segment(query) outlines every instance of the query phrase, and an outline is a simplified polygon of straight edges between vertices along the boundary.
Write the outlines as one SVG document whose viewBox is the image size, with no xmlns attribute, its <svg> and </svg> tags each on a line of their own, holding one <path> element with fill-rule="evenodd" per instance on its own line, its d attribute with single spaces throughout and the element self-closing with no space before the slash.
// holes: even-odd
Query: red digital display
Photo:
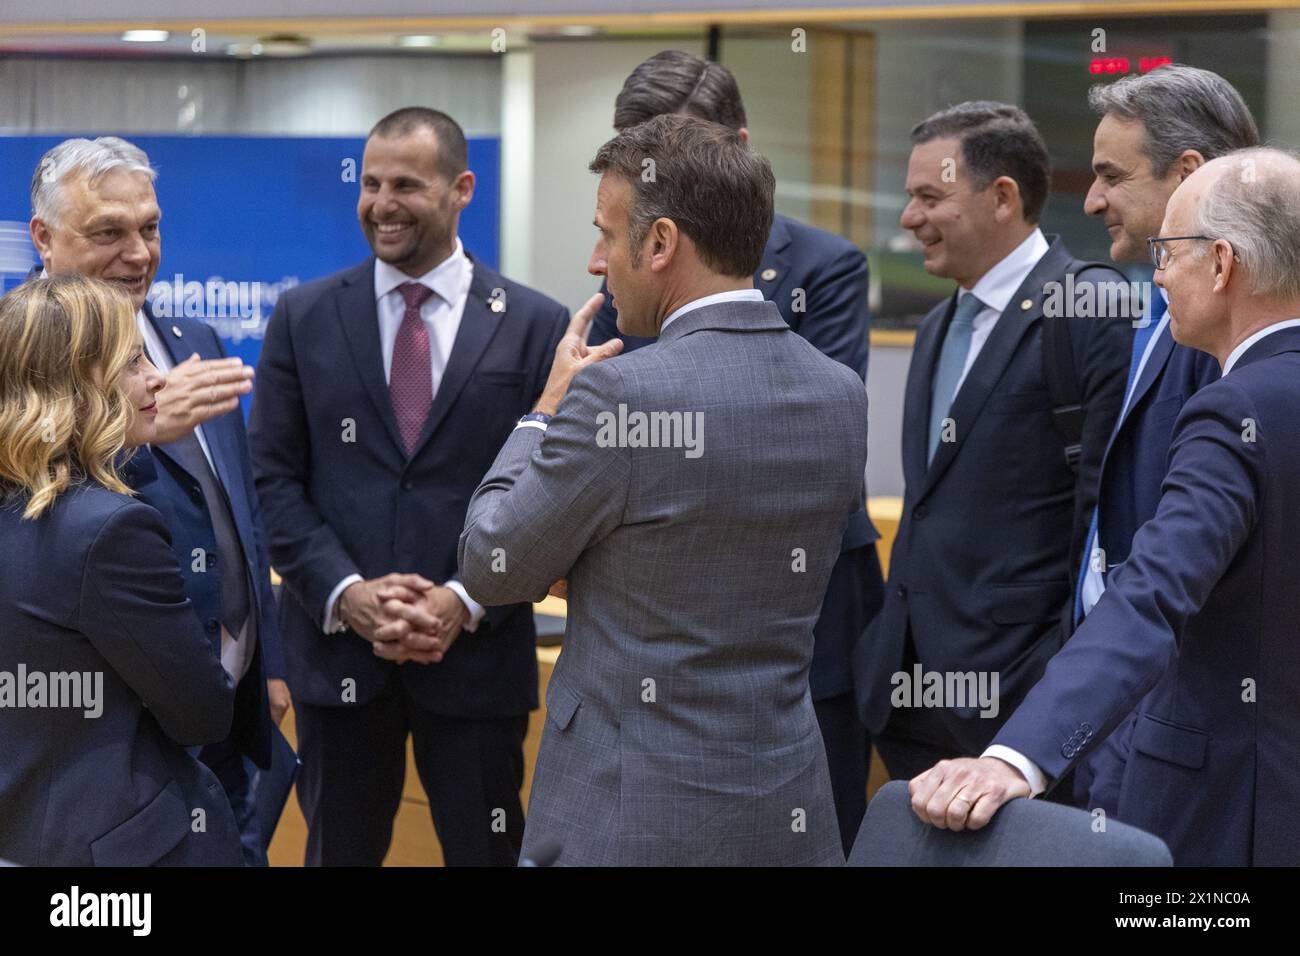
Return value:
<svg viewBox="0 0 1300 956">
<path fill-rule="evenodd" d="M 1097 75 L 1102 74 L 1123 74 L 1129 72 L 1129 60 L 1125 57 L 1101 57 L 1092 59 L 1089 68 L 1090 73 Z"/>
<path fill-rule="evenodd" d="M 1130 58 L 1125 56 L 1105 56 L 1092 58 L 1089 63 L 1089 73 L 1095 75 L 1121 75 L 1129 73 L 1132 67 L 1132 62 Z M 1172 57 L 1168 56 L 1144 56 L 1137 59 L 1137 67 L 1139 72 L 1145 74 L 1159 67 L 1173 62 Z"/>
<path fill-rule="evenodd" d="M 1171 57 L 1167 56 L 1159 56 L 1155 57 L 1144 57 L 1139 60 L 1139 69 L 1141 73 L 1147 73 L 1159 67 L 1173 62 Z"/>
</svg>

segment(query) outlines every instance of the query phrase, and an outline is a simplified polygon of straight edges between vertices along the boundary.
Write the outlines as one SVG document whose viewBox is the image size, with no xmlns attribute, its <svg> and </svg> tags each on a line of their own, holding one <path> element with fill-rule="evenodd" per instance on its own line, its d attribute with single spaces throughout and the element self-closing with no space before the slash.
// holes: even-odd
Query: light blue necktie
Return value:
<svg viewBox="0 0 1300 956">
<path fill-rule="evenodd" d="M 973 330 L 973 319 L 986 307 L 976 296 L 968 293 L 960 298 L 945 337 L 932 383 L 927 464 L 933 460 L 939 444 L 944 420 L 948 415 L 969 351 Z"/>
<path fill-rule="evenodd" d="M 1167 303 L 1157 290 L 1150 303 L 1148 324 L 1135 329 L 1130 366 L 1124 394 L 1124 402 L 1120 415 L 1115 424 L 1112 434 L 1118 430 L 1127 414 L 1131 396 L 1142 367 L 1142 360 L 1146 352 L 1148 344 L 1155 333 L 1167 309 Z M 1076 585 L 1074 619 L 1076 626 L 1084 616 L 1082 589 L 1088 574 L 1098 532 L 1098 507 L 1094 508 L 1080 571 Z"/>
</svg>

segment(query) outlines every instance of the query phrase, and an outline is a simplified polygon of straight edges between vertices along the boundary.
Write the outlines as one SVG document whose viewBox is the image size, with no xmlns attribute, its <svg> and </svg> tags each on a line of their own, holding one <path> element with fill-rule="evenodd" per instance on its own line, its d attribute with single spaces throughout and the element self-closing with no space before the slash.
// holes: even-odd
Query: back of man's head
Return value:
<svg viewBox="0 0 1300 956">
<path fill-rule="evenodd" d="M 1235 150 L 1257 146 L 1260 141 L 1255 120 L 1238 91 L 1222 77 L 1210 71 L 1179 64 L 1168 64 L 1145 74 L 1130 75 L 1112 83 L 1094 86 L 1089 92 L 1089 104 L 1097 114 L 1140 123 L 1144 131 L 1142 151 L 1150 161 L 1153 174 L 1162 177 L 1186 150 L 1196 150 L 1207 162 Z"/>
<path fill-rule="evenodd" d="M 730 72 L 718 64 L 681 51 L 664 51 L 641 62 L 625 80 L 615 104 L 614 127 L 620 131 L 663 114 L 681 113 L 698 117 L 737 130 L 747 126 L 746 115 L 736 80 Z"/>
<path fill-rule="evenodd" d="M 638 265 L 641 244 L 653 223 L 660 218 L 671 220 L 692 242 L 702 265 L 716 274 L 736 278 L 753 275 L 761 260 L 773 219 L 774 176 L 767 160 L 747 146 L 735 130 L 691 116 L 662 115 L 628 128 L 602 146 L 589 166 L 592 172 L 617 176 L 631 184 L 628 214 L 632 266 Z"/>
<path fill-rule="evenodd" d="M 981 191 L 996 179 L 1005 176 L 1015 181 L 1019 191 L 1025 222 L 1038 223 L 1050 189 L 1050 158 L 1044 141 L 1028 115 L 1017 106 L 991 101 L 969 101 L 944 109 L 919 123 L 911 130 L 911 142 L 917 145 L 940 139 L 954 138 L 960 142 L 963 162 L 974 190 Z"/>
<path fill-rule="evenodd" d="M 1300 157 L 1278 149 L 1257 147 L 1229 153 L 1207 165 L 1203 172 L 1217 175 L 1193 211 L 1191 229 L 1196 234 L 1227 241 L 1244 268 L 1250 295 L 1281 304 L 1300 304 Z M 1192 255 L 1205 257 L 1209 245 L 1197 242 Z"/>
</svg>

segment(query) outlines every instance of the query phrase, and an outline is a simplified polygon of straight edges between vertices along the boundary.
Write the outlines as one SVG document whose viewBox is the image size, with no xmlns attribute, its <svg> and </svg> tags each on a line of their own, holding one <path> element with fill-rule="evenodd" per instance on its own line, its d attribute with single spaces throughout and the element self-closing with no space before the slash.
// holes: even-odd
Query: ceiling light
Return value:
<svg viewBox="0 0 1300 956">
<path fill-rule="evenodd" d="M 170 33 L 164 30 L 146 29 L 131 29 L 123 32 L 121 36 L 121 40 L 127 42 L 163 42 L 169 39 Z"/>
<path fill-rule="evenodd" d="M 442 42 L 442 37 L 435 35 L 405 35 L 397 37 L 397 44 L 402 47 L 419 48 L 425 48 L 435 46 Z"/>
</svg>

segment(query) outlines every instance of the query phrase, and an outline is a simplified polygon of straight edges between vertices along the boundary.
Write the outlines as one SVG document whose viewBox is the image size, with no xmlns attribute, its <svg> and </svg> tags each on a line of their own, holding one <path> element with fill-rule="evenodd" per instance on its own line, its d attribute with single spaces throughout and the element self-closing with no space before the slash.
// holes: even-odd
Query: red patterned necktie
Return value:
<svg viewBox="0 0 1300 956">
<path fill-rule="evenodd" d="M 432 405 L 432 365 L 429 333 L 419 313 L 422 305 L 434 292 L 420 283 L 408 282 L 398 287 L 405 304 L 404 315 L 395 340 L 391 363 L 389 382 L 390 398 L 407 454 L 412 452 Z"/>
</svg>

